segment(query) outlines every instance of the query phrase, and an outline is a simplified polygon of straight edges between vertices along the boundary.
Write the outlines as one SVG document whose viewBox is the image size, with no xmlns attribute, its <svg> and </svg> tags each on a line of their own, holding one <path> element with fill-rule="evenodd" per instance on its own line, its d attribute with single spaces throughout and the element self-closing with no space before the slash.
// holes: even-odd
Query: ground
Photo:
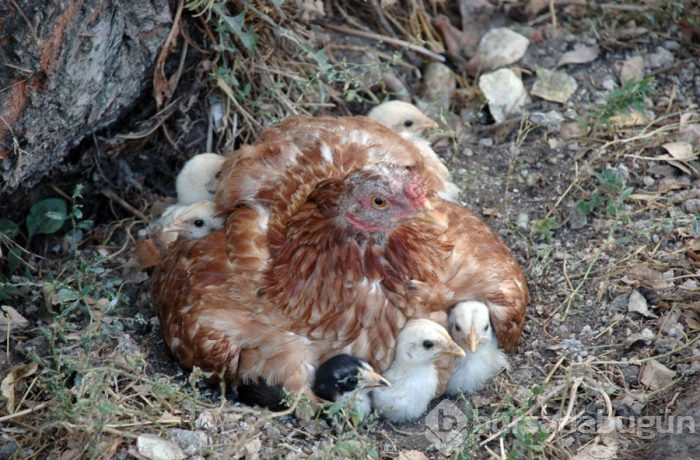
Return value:
<svg viewBox="0 0 700 460">
<path fill-rule="evenodd" d="M 148 435 L 172 441 L 191 458 L 443 458 L 630 458 L 659 457 L 655 441 L 670 442 L 660 452 L 681 452 L 686 439 L 689 458 L 699 458 L 697 438 L 660 435 L 671 426 L 682 432 L 681 416 L 698 417 L 692 391 L 700 380 L 700 221 L 700 165 L 698 161 L 700 78 L 700 6 L 690 0 L 661 7 L 625 2 L 594 5 L 585 11 L 557 8 L 555 17 L 545 11 L 519 22 L 501 8 L 491 10 L 484 28 L 506 25 L 532 38 L 527 52 L 517 65 L 526 88 L 532 88 L 538 65 L 553 69 L 561 56 L 579 45 L 599 47 L 593 61 L 558 66 L 577 81 L 578 88 L 565 104 L 533 97 L 523 112 L 495 125 L 473 79 L 454 57 L 447 62 L 459 76 L 449 109 L 436 114 L 442 125 L 431 138 L 462 191 L 459 198 L 502 236 L 527 274 L 531 297 L 522 342 L 507 371 L 478 394 L 432 403 L 454 418 L 460 442 L 442 446 L 445 419 L 431 416 L 401 427 L 373 419 L 368 427 L 336 432 L 318 423 L 301 424 L 290 415 L 280 416 L 227 401 L 173 361 L 165 349 L 150 303 L 148 270 L 141 269 L 132 252 L 140 230 L 174 198 L 174 177 L 189 155 L 208 150 L 225 152 L 254 139 L 259 129 L 291 111 L 282 97 L 277 105 L 230 76 L 262 71 L 235 67 L 241 63 L 205 50 L 189 53 L 175 97 L 158 114 L 150 96 L 118 125 L 79 145 L 67 162 L 16 206 L 3 205 L 8 220 L 19 224 L 20 233 L 12 234 L 5 219 L 0 247 L 4 256 L 0 300 L 20 314 L 6 340 L 8 350 L 0 358 L 3 407 L 0 417 L 0 458 L 179 458 Z M 360 81 L 350 59 L 366 63 L 375 42 L 348 35 L 334 35 L 330 64 L 309 79 L 294 111 L 343 115 L 362 113 L 387 94 L 387 87 Z M 421 84 L 420 61 L 391 57 L 396 48 L 383 46 L 387 66 L 418 100 L 428 92 Z M 55 228 L 32 221 L 30 207 L 51 196 L 68 203 L 64 223 Z M 619 67 L 637 55 L 643 59 L 645 81 L 622 86 Z M 189 16 L 189 40 L 197 40 L 213 30 Z M 223 127 L 218 130 L 212 106 L 223 110 Z M 215 58 L 220 66 L 216 79 L 209 76 Z M 275 75 L 274 62 L 274 54 L 265 75 Z M 288 61 L 288 75 L 299 69 Z M 37 233 L 27 243 L 26 231 Z M 679 154 L 687 143 L 690 155 Z"/>
</svg>

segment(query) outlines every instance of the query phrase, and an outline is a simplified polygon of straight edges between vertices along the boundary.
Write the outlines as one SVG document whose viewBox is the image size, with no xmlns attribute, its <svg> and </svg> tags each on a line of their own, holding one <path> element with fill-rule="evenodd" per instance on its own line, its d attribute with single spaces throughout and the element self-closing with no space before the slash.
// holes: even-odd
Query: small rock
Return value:
<svg viewBox="0 0 700 460">
<path fill-rule="evenodd" d="M 260 458 L 259 452 L 261 451 L 262 445 L 260 439 L 256 438 L 246 443 L 243 448 L 246 455 L 246 459 L 251 460 Z"/>
<path fill-rule="evenodd" d="M 139 454 L 150 460 L 183 460 L 187 457 L 179 446 L 171 441 L 165 440 L 156 435 L 150 434 L 143 434 L 138 436 L 137 441 L 137 449 Z"/>
<path fill-rule="evenodd" d="M 531 90 L 531 95 L 547 100 L 564 104 L 568 101 L 572 94 L 576 91 L 578 84 L 574 78 L 562 71 L 554 71 L 539 67 L 537 69 L 537 78 Z"/>
<path fill-rule="evenodd" d="M 529 40 L 525 37 L 507 28 L 502 27 L 492 29 L 484 35 L 480 41 L 476 54 L 469 62 L 467 66 L 469 70 L 479 70 L 485 72 L 507 66 L 516 62 L 523 57 L 529 45 Z"/>
<path fill-rule="evenodd" d="M 195 427 L 202 430 L 210 431 L 214 429 L 215 425 L 214 418 L 213 414 L 209 411 L 203 411 L 197 418 L 194 423 Z"/>
<path fill-rule="evenodd" d="M 490 73 L 482 74 L 479 80 L 478 85 L 488 102 L 491 115 L 498 124 L 504 121 L 510 116 L 522 113 L 521 112 L 530 99 L 520 78 L 511 69 L 503 68 Z"/>
<path fill-rule="evenodd" d="M 518 227 L 519 227 L 524 230 L 528 230 L 529 221 L 529 217 L 527 213 L 526 212 L 522 212 L 518 214 L 516 222 L 517 222 Z"/>
<path fill-rule="evenodd" d="M 474 151 L 470 148 L 466 147 L 462 150 L 462 155 L 466 156 L 467 157 L 471 157 L 474 155 Z"/>
<path fill-rule="evenodd" d="M 649 345 L 655 336 L 653 332 L 649 328 L 645 328 L 639 332 L 630 334 L 629 336 L 625 338 L 624 343 L 625 347 L 629 348 L 638 342 L 643 341 L 647 345 Z"/>
<path fill-rule="evenodd" d="M 672 52 L 662 47 L 657 47 L 655 52 L 646 56 L 646 65 L 651 69 L 655 69 L 668 66 L 674 63 L 675 58 Z"/>
<path fill-rule="evenodd" d="M 700 199 L 689 199 L 683 202 L 683 208 L 688 214 L 692 214 L 696 213 L 700 211 Z"/>
<path fill-rule="evenodd" d="M 203 432 L 173 428 L 170 432 L 170 439 L 182 448 L 185 454 L 189 456 L 194 455 L 209 444 L 209 438 L 207 434 Z"/>
<path fill-rule="evenodd" d="M 424 76 L 422 95 L 422 99 L 426 101 L 431 108 L 426 113 L 431 116 L 435 113 L 449 109 L 453 97 L 456 90 L 456 78 L 450 67 L 438 62 L 432 62 L 427 66 Z"/>
<path fill-rule="evenodd" d="M 480 140 L 479 138 L 478 144 L 483 147 L 492 147 L 494 144 L 494 142 L 492 138 L 481 138 Z"/>
<path fill-rule="evenodd" d="M 399 452 L 397 459 L 400 460 L 426 460 L 429 458 L 425 454 L 419 451 L 415 450 L 408 450 Z"/>
</svg>

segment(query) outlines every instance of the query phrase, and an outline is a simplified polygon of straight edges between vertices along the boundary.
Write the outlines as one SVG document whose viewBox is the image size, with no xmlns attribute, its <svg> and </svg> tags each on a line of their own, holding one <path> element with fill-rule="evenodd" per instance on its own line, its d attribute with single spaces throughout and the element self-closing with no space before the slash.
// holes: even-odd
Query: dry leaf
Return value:
<svg viewBox="0 0 700 460">
<path fill-rule="evenodd" d="M 669 369 L 664 365 L 653 359 L 651 359 L 645 363 L 640 372 L 640 381 L 652 390 L 657 390 L 665 387 L 671 384 L 676 374 L 676 372 Z"/>
<path fill-rule="evenodd" d="M 11 414 L 15 412 L 15 406 L 16 386 L 18 382 L 35 374 L 38 369 L 38 363 L 34 362 L 29 364 L 16 366 L 10 370 L 0 384 L 0 394 L 6 401 L 7 413 Z"/>
<path fill-rule="evenodd" d="M 562 56 L 556 66 L 557 67 L 568 64 L 580 64 L 593 62 L 599 55 L 600 50 L 597 45 L 589 47 L 582 45 L 576 45 L 573 51 L 568 52 L 563 55 Z"/>
<path fill-rule="evenodd" d="M 647 113 L 633 109 L 626 112 L 613 116 L 609 119 L 612 124 L 618 128 L 625 128 L 637 126 L 644 125 L 648 124 L 651 118 Z"/>
<path fill-rule="evenodd" d="M 646 299 L 640 292 L 635 289 L 630 295 L 628 303 L 628 312 L 634 312 L 639 313 L 646 317 L 651 318 L 657 318 L 659 317 L 650 310 Z"/>
<path fill-rule="evenodd" d="M 17 310 L 10 306 L 4 305 L 0 307 L 0 337 L 3 341 L 6 340 L 8 333 L 15 330 L 20 330 L 25 328 L 29 325 L 29 321 L 20 314 Z"/>
<path fill-rule="evenodd" d="M 692 113 L 685 113 L 680 116 L 679 140 L 685 141 L 695 145 L 700 144 L 700 116 L 696 113 L 690 112 Z"/>
<path fill-rule="evenodd" d="M 691 175 L 698 173 L 697 169 L 691 164 L 689 162 L 697 159 L 700 153 L 694 153 L 692 145 L 688 142 L 682 141 L 677 142 L 672 142 L 661 145 L 671 155 L 662 155 L 657 157 L 657 159 L 663 160 L 680 170 L 686 174 Z"/>
</svg>

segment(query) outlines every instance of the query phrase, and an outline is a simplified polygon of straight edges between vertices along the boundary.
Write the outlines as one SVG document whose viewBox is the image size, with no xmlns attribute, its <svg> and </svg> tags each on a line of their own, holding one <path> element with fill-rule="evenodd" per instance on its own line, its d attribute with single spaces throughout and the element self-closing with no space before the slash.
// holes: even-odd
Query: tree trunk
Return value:
<svg viewBox="0 0 700 460">
<path fill-rule="evenodd" d="M 6 195 L 20 186 L 31 187 L 62 161 L 71 148 L 99 129 L 109 126 L 129 109 L 152 81 L 152 70 L 160 48 L 166 40 L 172 21 L 168 0 L 131 0 L 127 2 L 110 0 L 5 0 L 0 2 L 0 195 Z"/>
</svg>

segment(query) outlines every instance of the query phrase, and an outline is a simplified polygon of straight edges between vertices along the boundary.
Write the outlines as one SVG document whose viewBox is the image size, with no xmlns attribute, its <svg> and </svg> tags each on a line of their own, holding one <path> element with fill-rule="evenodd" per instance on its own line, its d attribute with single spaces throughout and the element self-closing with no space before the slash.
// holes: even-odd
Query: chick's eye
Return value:
<svg viewBox="0 0 700 460">
<path fill-rule="evenodd" d="M 372 206 L 377 209 L 382 209 L 386 208 L 388 204 L 386 199 L 380 196 L 374 195 L 371 199 Z"/>
<path fill-rule="evenodd" d="M 431 349 L 434 345 L 434 343 L 430 340 L 424 340 L 423 343 L 423 347 L 426 349 Z"/>
<path fill-rule="evenodd" d="M 358 382 L 358 378 L 356 376 L 352 376 L 348 378 L 348 383 L 352 384 L 356 384 Z"/>
<path fill-rule="evenodd" d="M 461 327 L 457 324 L 454 325 L 456 331 L 461 331 Z"/>
<path fill-rule="evenodd" d="M 489 324 L 486 324 L 484 327 L 484 331 L 488 331 L 489 329 Z"/>
<path fill-rule="evenodd" d="M 410 127 L 415 123 L 411 120 L 405 120 L 403 123 L 404 127 L 408 128 Z"/>
<path fill-rule="evenodd" d="M 198 219 L 194 221 L 194 225 L 197 227 L 203 227 L 205 225 L 204 220 L 200 219 Z"/>
</svg>

